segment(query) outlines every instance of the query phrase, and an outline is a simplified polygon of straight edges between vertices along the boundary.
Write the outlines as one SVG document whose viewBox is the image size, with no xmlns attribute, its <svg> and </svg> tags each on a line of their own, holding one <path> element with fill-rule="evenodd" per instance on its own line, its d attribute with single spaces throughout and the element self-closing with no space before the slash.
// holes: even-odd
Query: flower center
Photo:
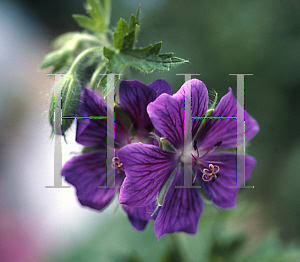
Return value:
<svg viewBox="0 0 300 262">
<path fill-rule="evenodd" d="M 218 173 L 220 169 L 218 165 L 215 165 L 211 163 L 209 163 L 204 159 L 208 154 L 212 152 L 218 147 L 222 144 L 222 141 L 215 143 L 212 148 L 208 150 L 204 153 L 200 155 L 200 154 L 199 150 L 197 146 L 197 142 L 196 139 L 193 143 L 193 149 L 190 153 L 192 157 L 192 166 L 194 166 L 195 170 L 195 175 L 193 180 L 193 184 L 194 183 L 197 176 L 197 172 L 199 168 L 202 173 L 202 180 L 206 182 L 210 181 L 214 182 L 218 177 L 217 173 Z M 206 166 L 205 167 L 204 163 L 208 164 L 208 169 L 206 164 Z M 198 166 L 202 167 L 202 169 L 198 167 Z"/>
</svg>

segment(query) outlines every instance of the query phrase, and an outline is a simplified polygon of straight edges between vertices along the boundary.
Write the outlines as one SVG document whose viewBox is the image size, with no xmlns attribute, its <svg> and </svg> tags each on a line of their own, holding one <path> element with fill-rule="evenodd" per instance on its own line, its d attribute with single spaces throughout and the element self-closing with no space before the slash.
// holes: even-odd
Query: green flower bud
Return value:
<svg viewBox="0 0 300 262">
<path fill-rule="evenodd" d="M 55 136 L 54 135 L 54 116 L 55 104 L 54 89 L 52 89 L 50 100 L 48 116 L 49 120 L 49 122 L 52 128 L 51 137 Z"/>
<path fill-rule="evenodd" d="M 74 120 L 77 115 L 77 112 L 79 108 L 80 102 L 80 98 L 82 87 L 80 83 L 76 77 L 68 74 L 64 77 L 62 89 L 62 117 L 71 117 L 69 118 L 63 118 L 62 121 L 62 135 L 64 135 L 66 130 L 70 127 Z"/>
<path fill-rule="evenodd" d="M 49 109 L 49 121 L 52 128 L 52 135 L 55 133 L 65 135 L 65 133 L 69 128 L 77 115 L 77 113 L 80 103 L 80 97 L 82 88 L 77 78 L 74 75 L 68 74 L 63 77 L 63 83 L 61 91 L 54 95 L 54 88 L 52 92 Z M 59 126 L 61 123 L 61 127 L 58 132 L 58 129 L 54 130 L 54 125 L 57 121 Z M 61 110 L 61 112 L 56 112 L 59 114 L 54 118 L 55 107 Z M 55 100 L 60 102 L 55 106 Z M 60 117 L 58 116 L 62 117 L 62 122 Z M 57 98 L 54 96 L 58 96 Z"/>
</svg>

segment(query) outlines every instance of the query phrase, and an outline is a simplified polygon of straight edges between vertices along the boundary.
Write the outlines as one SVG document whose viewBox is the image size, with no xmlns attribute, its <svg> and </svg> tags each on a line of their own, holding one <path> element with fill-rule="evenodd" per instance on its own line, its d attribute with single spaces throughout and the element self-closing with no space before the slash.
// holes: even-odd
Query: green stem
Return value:
<svg viewBox="0 0 300 262">
<path fill-rule="evenodd" d="M 101 61 L 103 62 L 100 62 L 93 74 L 90 82 L 90 88 L 91 90 L 95 90 L 96 86 L 96 82 L 99 75 L 101 71 L 103 71 L 105 68 L 105 61 Z"/>
<path fill-rule="evenodd" d="M 75 71 L 77 67 L 83 58 L 88 54 L 94 52 L 98 52 L 102 51 L 102 49 L 103 47 L 96 46 L 98 47 L 92 47 L 87 49 L 79 54 L 76 58 L 72 64 L 72 65 L 69 70 L 68 74 L 70 75 L 74 75 L 75 73 Z"/>
</svg>

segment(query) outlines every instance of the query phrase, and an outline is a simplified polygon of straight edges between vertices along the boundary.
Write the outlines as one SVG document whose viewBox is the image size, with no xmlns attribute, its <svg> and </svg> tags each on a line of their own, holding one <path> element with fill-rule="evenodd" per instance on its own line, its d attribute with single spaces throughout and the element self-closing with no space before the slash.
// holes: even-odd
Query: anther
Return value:
<svg viewBox="0 0 300 262">
<path fill-rule="evenodd" d="M 215 147 L 219 147 L 222 143 L 222 141 L 217 142 L 214 146 Z"/>
<path fill-rule="evenodd" d="M 209 169 L 205 168 L 204 168 L 202 172 L 203 172 L 203 173 L 202 177 L 203 181 L 208 182 L 212 180 L 212 179 L 216 180 L 218 176 L 217 175 L 218 171 L 219 173 L 219 166 L 211 164 L 209 164 Z"/>
<path fill-rule="evenodd" d="M 124 168 L 122 163 L 118 157 L 114 157 L 113 159 L 112 157 L 112 162 L 111 167 L 115 169 L 118 169 L 118 171 L 120 170 L 124 171 Z"/>
<path fill-rule="evenodd" d="M 194 140 L 193 147 L 194 150 L 197 150 L 197 140 Z"/>
</svg>

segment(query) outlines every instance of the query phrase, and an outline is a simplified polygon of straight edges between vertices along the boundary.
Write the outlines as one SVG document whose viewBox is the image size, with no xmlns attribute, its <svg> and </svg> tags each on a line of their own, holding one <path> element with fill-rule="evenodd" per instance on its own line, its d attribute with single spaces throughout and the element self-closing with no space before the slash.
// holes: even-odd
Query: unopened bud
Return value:
<svg viewBox="0 0 300 262">
<path fill-rule="evenodd" d="M 60 134 L 64 135 L 71 125 L 77 115 L 77 113 L 80 103 L 80 96 L 82 88 L 78 80 L 74 75 L 66 74 L 63 79 L 63 83 L 61 93 L 55 94 L 55 96 L 59 96 L 57 100 L 54 96 L 54 89 L 51 96 L 49 111 L 49 121 L 52 128 L 52 132 L 54 133 L 54 124 L 55 118 L 54 120 L 55 100 L 60 102 L 60 106 L 58 105 L 55 107 L 61 109 L 62 116 L 61 129 Z M 60 125 L 60 121 L 56 124 Z"/>
</svg>

